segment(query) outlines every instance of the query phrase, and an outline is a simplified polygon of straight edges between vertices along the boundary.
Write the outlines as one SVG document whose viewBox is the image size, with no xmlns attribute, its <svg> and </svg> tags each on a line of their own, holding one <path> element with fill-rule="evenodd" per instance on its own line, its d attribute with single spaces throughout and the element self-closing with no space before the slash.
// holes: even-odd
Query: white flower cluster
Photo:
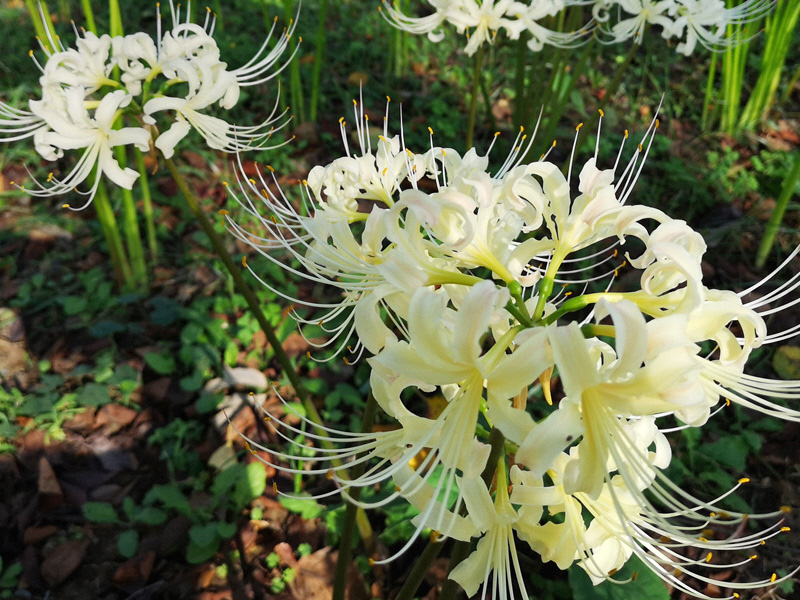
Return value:
<svg viewBox="0 0 800 600">
<path fill-rule="evenodd" d="M 765 541 L 785 531 L 780 511 L 766 515 L 773 523 L 759 532 L 740 527 L 749 516 L 720 508 L 726 496 L 748 481 L 744 475 L 733 489 L 710 502 L 697 498 L 661 473 L 672 459 L 666 432 L 700 426 L 731 402 L 783 419 L 800 420 L 800 413 L 768 398 L 800 399 L 800 381 L 778 382 L 744 374 L 744 365 L 754 348 L 798 334 L 798 327 L 768 335 L 764 318 L 800 287 L 800 277 L 762 296 L 763 281 L 740 294 L 705 287 L 702 277 L 703 238 L 686 224 L 652 208 L 627 204 L 659 123 L 654 121 L 626 164 L 622 142 L 615 165 L 603 170 L 597 164 L 597 153 L 584 164 L 573 199 L 570 178 L 546 158 L 525 162 L 530 143 L 522 133 L 501 170 L 489 175 L 487 156 L 434 146 L 419 155 L 405 146 L 403 133 L 391 137 L 385 125 L 374 146 L 363 106 L 355 102 L 355 123 L 361 149 L 311 171 L 300 208 L 290 203 L 273 178 L 243 179 L 229 189 L 247 213 L 263 223 L 263 231 L 248 232 L 225 212 L 231 231 L 270 261 L 313 282 L 339 289 L 340 300 L 290 298 L 295 304 L 316 308 L 315 318 L 295 318 L 326 329 L 337 352 L 370 353 L 371 391 L 383 414 L 397 428 L 362 434 L 304 426 L 302 440 L 337 443 L 340 448 L 315 455 L 307 446 L 269 453 L 311 467 L 298 471 L 276 462 L 275 467 L 294 473 L 325 474 L 339 486 L 326 495 L 392 480 L 394 492 L 376 503 L 358 502 L 363 507 L 383 505 L 401 496 L 419 510 L 414 537 L 388 561 L 407 550 L 424 528 L 458 540 L 478 539 L 474 552 L 450 574 L 472 596 L 481 585 L 492 598 L 512 597 L 514 588 L 525 589 L 514 536 L 563 570 L 577 562 L 596 583 L 609 579 L 635 554 L 668 583 L 688 594 L 705 597 L 687 578 L 743 590 L 771 583 L 724 583 L 705 574 L 748 564 Z M 624 258 L 641 273 L 634 291 L 609 292 Z M 355 480 L 338 476 L 339 470 L 364 462 L 367 471 Z M 302 429 L 285 424 L 275 431 L 292 444 Z M 441 411 L 424 410 L 419 398 L 439 398 Z"/>
<path fill-rule="evenodd" d="M 466 34 L 468 41 L 465 51 L 468 55 L 473 55 L 482 44 L 492 42 L 499 31 L 504 30 L 509 39 L 516 40 L 523 31 L 528 31 L 531 37 L 527 45 L 533 51 L 538 52 L 546 45 L 561 47 L 573 47 L 582 43 L 591 29 L 590 25 L 569 33 L 554 31 L 539 24 L 543 19 L 556 15 L 568 6 L 586 4 L 581 0 L 533 0 L 528 4 L 514 0 L 427 0 L 434 12 L 430 15 L 418 18 L 408 16 L 387 0 L 382 0 L 383 4 L 381 12 L 393 26 L 414 34 L 427 34 L 430 41 L 439 42 L 445 35 L 440 29 L 446 22 L 455 27 L 459 34 Z"/>
<path fill-rule="evenodd" d="M 144 152 L 150 148 L 151 130 L 147 127 L 156 125 L 156 117 L 163 114 L 172 115 L 171 127 L 155 138 L 155 145 L 168 159 L 173 155 L 175 146 L 194 127 L 211 148 L 232 152 L 264 147 L 280 118 L 275 109 L 268 119 L 255 127 L 240 127 L 203 112 L 215 105 L 228 110 L 237 103 L 241 87 L 257 85 L 268 81 L 280 71 L 273 69 L 294 30 L 283 31 L 271 51 L 268 46 L 276 24 L 256 55 L 244 66 L 231 71 L 220 58 L 220 52 L 213 37 L 215 19 L 209 8 L 202 26 L 189 21 L 191 3 L 182 22 L 180 5 L 175 9 L 170 1 L 174 26 L 163 34 L 159 4 L 157 39 L 143 32 L 114 37 L 76 30 L 75 48 L 64 47 L 60 38 L 48 38 L 49 45 L 39 41 L 47 59 L 42 65 L 31 55 L 41 71 L 41 100 L 29 101 L 30 111 L 18 110 L 0 102 L 0 141 L 12 142 L 32 136 L 37 152 L 48 161 L 60 159 L 68 150 L 83 150 L 71 172 L 61 180 L 50 175 L 45 185 L 35 180 L 33 189 L 25 189 L 32 196 L 52 196 L 71 192 L 95 173 L 89 191 L 78 191 L 88 198 L 82 209 L 93 199 L 103 174 L 120 187 L 131 189 L 139 175 L 137 171 L 121 166 L 113 155 L 113 147 L 131 145 Z M 121 127 L 123 115 L 128 115 L 135 126 Z"/>
<path fill-rule="evenodd" d="M 646 27 L 658 24 L 664 39 L 681 39 L 676 49 L 680 54 L 691 55 L 698 43 L 710 50 L 722 50 L 748 40 L 725 36 L 728 25 L 741 24 L 764 17 L 775 5 L 775 0 L 747 0 L 736 6 L 728 7 L 724 0 L 600 0 L 593 5 L 593 14 L 599 25 L 600 37 L 614 44 L 632 39 L 640 44 Z"/>
</svg>

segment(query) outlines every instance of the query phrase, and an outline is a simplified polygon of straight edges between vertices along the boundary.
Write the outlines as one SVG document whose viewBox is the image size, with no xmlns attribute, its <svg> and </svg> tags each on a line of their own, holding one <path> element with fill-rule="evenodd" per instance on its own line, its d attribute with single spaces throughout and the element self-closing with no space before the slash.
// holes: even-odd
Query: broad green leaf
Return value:
<svg viewBox="0 0 800 600">
<path fill-rule="evenodd" d="M 78 389 L 77 396 L 78 403 L 82 406 L 88 406 L 96 407 L 111 403 L 111 399 L 108 385 L 91 382 Z"/>
<path fill-rule="evenodd" d="M 279 498 L 279 503 L 291 512 L 301 515 L 305 519 L 313 519 L 319 517 L 324 510 L 324 507 L 311 498 L 292 498 L 283 496 Z"/>
<path fill-rule="evenodd" d="M 110 503 L 89 501 L 83 504 L 83 513 L 87 520 L 96 523 L 102 523 L 107 524 L 120 522 L 116 511 Z"/>
<path fill-rule="evenodd" d="M 248 504 L 253 500 L 261 496 L 264 492 L 266 488 L 266 470 L 264 464 L 259 461 L 248 464 L 245 470 L 244 477 L 238 480 L 235 493 L 235 498 L 239 506 L 244 506 Z"/>
<path fill-rule="evenodd" d="M 218 543 L 218 524 L 213 522 L 202 525 L 196 524 L 190 528 L 189 533 L 190 540 L 199 547 L 206 547 L 212 544 Z"/>
<path fill-rule="evenodd" d="M 86 298 L 82 296 L 66 296 L 61 301 L 66 315 L 70 316 L 78 314 L 86 310 L 88 303 Z"/>
<path fill-rule="evenodd" d="M 213 542 L 206 546 L 201 546 L 190 540 L 190 542 L 187 548 L 187 562 L 191 564 L 200 564 L 212 558 L 216 554 L 219 544 L 219 540 L 215 538 Z"/>
<path fill-rule="evenodd" d="M 217 532 L 220 538 L 224 539 L 228 539 L 232 537 L 237 532 L 237 527 L 235 523 L 219 522 L 217 526 Z"/>
<path fill-rule="evenodd" d="M 125 558 L 132 558 L 137 552 L 139 544 L 139 533 L 135 530 L 131 529 L 122 532 L 117 539 L 117 548 L 120 555 Z"/>
<path fill-rule="evenodd" d="M 750 448 L 745 440 L 739 436 L 725 436 L 715 442 L 701 444 L 698 448 L 699 451 L 723 465 L 730 467 L 739 471 L 744 471 L 746 466 L 746 459 L 750 452 Z"/>
<path fill-rule="evenodd" d="M 179 382 L 181 389 L 187 392 L 194 392 L 199 390 L 203 384 L 203 376 L 201 372 L 196 369 L 192 374 L 181 378 Z"/>
<path fill-rule="evenodd" d="M 167 519 L 167 513 L 155 507 L 143 507 L 134 512 L 133 519 L 134 522 L 155 526 L 165 523 Z"/>
<path fill-rule="evenodd" d="M 149 352 L 144 355 L 144 359 L 147 365 L 160 375 L 168 375 L 174 373 L 176 368 L 175 360 L 172 355 L 152 352 Z"/>
</svg>

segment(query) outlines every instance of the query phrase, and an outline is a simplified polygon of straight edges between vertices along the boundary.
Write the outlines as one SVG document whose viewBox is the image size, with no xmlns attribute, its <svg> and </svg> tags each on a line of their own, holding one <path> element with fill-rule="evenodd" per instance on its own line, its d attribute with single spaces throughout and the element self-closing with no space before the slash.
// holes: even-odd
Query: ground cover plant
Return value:
<svg viewBox="0 0 800 600">
<path fill-rule="evenodd" d="M 710 15 L 688 2 L 660 2 L 657 14 L 635 3 L 551 3 L 539 12 L 520 3 L 487 2 L 426 9 L 423 2 L 270 2 L 177 6 L 113 2 L 5 3 L 0 12 L 9 32 L 0 42 L 0 260 L 0 598 L 183 598 L 452 597 L 460 584 L 470 596 L 557 598 L 793 597 L 799 556 L 791 508 L 797 505 L 798 276 L 798 88 L 790 42 L 799 36 L 769 1 L 732 2 Z M 98 135 L 81 142 L 57 120 L 78 95 Z M 91 81 L 75 56 L 45 67 L 62 46 L 95 58 Z M 731 97 L 747 109 L 734 128 Z M 103 45 L 102 31 L 127 41 Z"/>
</svg>

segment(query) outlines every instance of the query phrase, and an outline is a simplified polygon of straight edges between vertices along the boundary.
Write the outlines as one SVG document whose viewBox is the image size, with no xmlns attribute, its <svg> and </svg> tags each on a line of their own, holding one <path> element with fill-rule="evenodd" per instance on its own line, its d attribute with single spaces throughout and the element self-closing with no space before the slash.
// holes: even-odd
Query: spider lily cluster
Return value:
<svg viewBox="0 0 800 600">
<path fill-rule="evenodd" d="M 387 0 L 383 0 L 382 14 L 393 26 L 414 34 L 427 34 L 430 41 L 439 42 L 444 38 L 445 33 L 439 29 L 446 23 L 455 27 L 459 34 L 465 34 L 469 40 L 464 51 L 469 55 L 474 54 L 482 44 L 493 42 L 499 31 L 504 31 L 509 39 L 516 40 L 525 30 L 531 35 L 527 45 L 532 51 L 539 52 L 546 44 L 563 48 L 574 47 L 584 42 L 591 29 L 591 24 L 571 32 L 556 31 L 543 26 L 540 22 L 561 12 L 569 6 L 586 4 L 581 0 L 550 0 L 543 2 L 535 0 L 527 4 L 511 0 L 429 0 L 434 13 L 420 18 L 408 16 Z"/>
<path fill-rule="evenodd" d="M 114 155 L 113 148 L 130 146 L 148 152 L 153 136 L 157 147 L 167 159 L 173 155 L 176 144 L 194 128 L 211 148 L 233 152 L 265 147 L 276 126 L 284 126 L 276 107 L 265 121 L 256 126 L 241 127 L 206 113 L 213 105 L 229 110 L 237 103 L 241 87 L 259 85 L 272 79 L 286 65 L 275 67 L 293 32 L 293 27 L 280 33 L 273 48 L 268 49 L 276 24 L 251 60 L 237 69 L 230 69 L 220 58 L 220 52 L 213 37 L 215 17 L 208 9 L 202 25 L 190 22 L 191 2 L 182 16 L 180 4 L 174 7 L 171 0 L 172 27 L 163 32 L 160 7 L 157 3 L 157 33 L 155 39 L 143 32 L 113 37 L 75 29 L 75 47 L 66 47 L 60 38 L 48 33 L 48 39 L 38 41 L 46 59 L 41 63 L 31 51 L 31 56 L 41 72 L 41 99 L 29 101 L 29 110 L 19 110 L 0 102 L 0 141 L 12 142 L 31 137 L 38 153 L 47 161 L 56 161 L 64 156 L 65 151 L 80 150 L 81 154 L 71 171 L 60 180 L 51 173 L 45 183 L 36 180 L 24 190 L 32 196 L 49 197 L 76 191 L 87 198 L 81 209 L 93 199 L 103 175 L 120 187 L 130 189 L 139 176 L 137 171 L 122 166 Z M 160 117 L 166 130 L 158 135 L 157 122 Z M 89 190 L 76 189 L 88 179 Z"/>
<path fill-rule="evenodd" d="M 769 334 L 763 317 L 784 307 L 800 285 L 800 276 L 764 295 L 767 278 L 741 293 L 705 287 L 700 261 L 706 247 L 701 235 L 657 209 L 628 203 L 659 123 L 654 120 L 639 143 L 622 142 L 614 164 L 598 165 L 597 151 L 580 169 L 574 198 L 571 177 L 546 158 L 525 160 L 533 140 L 521 132 L 501 169 L 488 173 L 488 156 L 435 146 L 420 154 L 405 146 L 403 133 L 391 135 L 385 122 L 375 144 L 363 104 L 353 101 L 358 152 L 350 152 L 344 119 L 340 123 L 347 155 L 314 169 L 302 184 L 303 206 L 298 209 L 281 191 L 274 176 L 238 180 L 228 191 L 264 228 L 248 231 L 225 211 L 230 230 L 272 262 L 312 282 L 337 289 L 340 297 L 329 302 L 293 299 L 263 279 L 263 283 L 295 304 L 314 308 L 314 319 L 295 315 L 300 323 L 316 324 L 329 332 L 325 345 L 353 360 L 368 352 L 372 393 L 386 419 L 396 422 L 396 429 L 361 434 L 320 427 L 303 438 L 315 445 L 334 443 L 338 449 L 315 452 L 304 445 L 268 451 L 303 468 L 275 467 L 293 473 L 325 475 L 338 485 L 322 497 L 378 484 L 390 484 L 395 491 L 377 503 L 357 502 L 367 509 L 402 497 L 418 509 L 415 535 L 385 563 L 406 551 L 423 530 L 434 530 L 436 537 L 478 541 L 473 553 L 450 574 L 471 596 L 480 588 L 492 597 L 509 597 L 526 587 L 516 548 L 521 543 L 562 569 L 577 563 L 597 583 L 607 580 L 634 554 L 674 588 L 704 598 L 687 580 L 727 585 L 732 599 L 742 590 L 771 584 L 778 576 L 750 583 L 723 583 L 709 575 L 750 563 L 767 541 L 786 530 L 781 511 L 751 516 L 722 509 L 723 500 L 748 479 L 714 500 L 703 500 L 674 484 L 662 472 L 672 460 L 666 433 L 686 427 L 699 427 L 730 402 L 786 420 L 800 420 L 800 413 L 771 399 L 800 399 L 800 383 L 767 380 L 745 374 L 744 366 L 753 349 L 797 335 L 798 327 Z M 638 270 L 638 285 L 630 292 L 609 291 L 622 268 Z M 487 468 L 496 472 L 491 486 L 481 476 L 491 458 L 488 440 L 499 431 L 506 442 Z M 419 396 L 445 399 L 439 415 L 419 410 Z M 770 523 L 764 530 L 740 532 L 742 523 L 756 517 Z M 290 443 L 301 430 L 289 425 L 275 425 L 276 433 Z M 354 480 L 339 475 L 342 469 L 363 463 L 367 470 Z"/>
<path fill-rule="evenodd" d="M 721 50 L 748 40 L 726 37 L 727 26 L 741 24 L 764 17 L 774 6 L 776 0 L 746 0 L 735 7 L 727 7 L 723 0 L 601 0 L 587 2 L 580 0 L 556 0 L 524 2 L 509 0 L 427 0 L 434 12 L 424 17 L 413 17 L 405 14 L 387 0 L 383 0 L 384 17 L 396 27 L 414 34 L 425 34 L 436 43 L 445 37 L 441 28 L 446 22 L 455 27 L 459 34 L 467 34 L 468 42 L 465 50 L 470 56 L 485 42 L 491 43 L 500 31 L 504 31 L 509 39 L 517 40 L 523 31 L 530 34 L 528 45 L 532 51 L 538 52 L 546 45 L 561 47 L 572 47 L 588 41 L 588 35 L 595 31 L 599 40 L 606 43 L 621 43 L 632 39 L 640 44 L 648 25 L 659 25 L 663 38 L 680 40 L 676 48 L 677 52 L 690 56 L 698 43 L 711 50 Z M 569 32 L 551 30 L 541 24 L 572 6 L 591 6 L 593 20 L 581 27 Z"/>
<path fill-rule="evenodd" d="M 709 50 L 719 51 L 749 40 L 725 36 L 729 25 L 739 25 L 762 18 L 770 12 L 775 4 L 775 0 L 746 0 L 739 5 L 730 7 L 722 0 L 601 0 L 593 4 L 593 14 L 599 24 L 600 39 L 609 43 L 620 43 L 631 39 L 640 44 L 647 26 L 654 25 L 660 26 L 662 38 L 680 40 L 675 50 L 687 56 L 692 54 L 698 43 Z"/>
</svg>

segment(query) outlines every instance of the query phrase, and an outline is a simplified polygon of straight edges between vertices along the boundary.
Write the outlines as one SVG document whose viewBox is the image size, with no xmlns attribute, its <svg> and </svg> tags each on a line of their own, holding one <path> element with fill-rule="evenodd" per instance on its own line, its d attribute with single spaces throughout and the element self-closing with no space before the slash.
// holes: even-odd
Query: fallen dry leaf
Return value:
<svg viewBox="0 0 800 600">
<path fill-rule="evenodd" d="M 88 539 L 72 540 L 64 542 L 55 547 L 47 556 L 42 563 L 41 568 L 41 576 L 51 585 L 58 585 L 67 579 L 80 565 L 90 544 Z"/>
</svg>

